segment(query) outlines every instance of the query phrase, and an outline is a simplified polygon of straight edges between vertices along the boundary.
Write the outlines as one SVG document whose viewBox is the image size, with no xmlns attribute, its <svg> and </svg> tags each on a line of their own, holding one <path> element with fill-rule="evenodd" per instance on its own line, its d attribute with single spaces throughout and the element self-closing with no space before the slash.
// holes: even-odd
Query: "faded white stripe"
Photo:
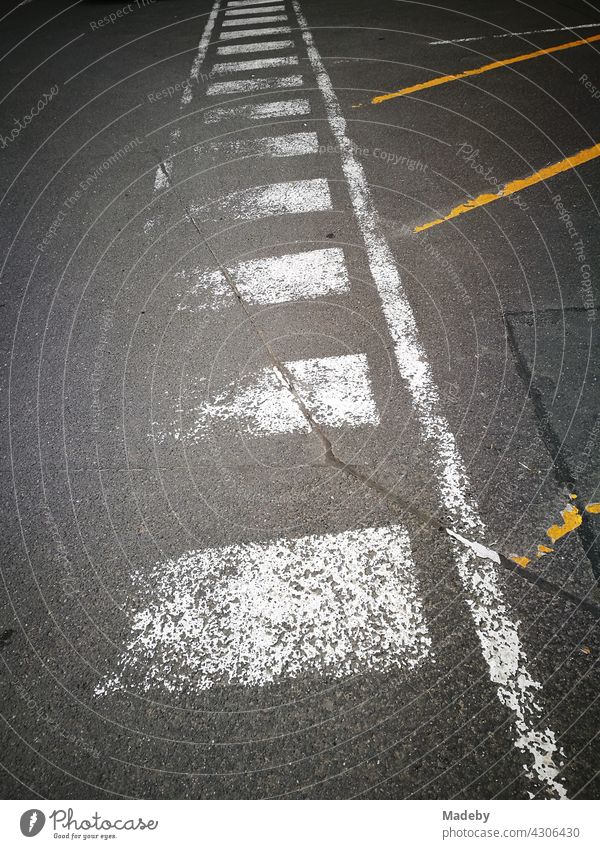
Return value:
<svg viewBox="0 0 600 849">
<path fill-rule="evenodd" d="M 279 40 L 281 41 L 261 42 L 254 42 L 249 44 L 235 45 L 227 45 L 218 47 L 217 50 L 218 55 L 230 55 L 244 53 L 264 52 L 274 50 L 280 50 L 292 48 L 294 44 L 292 40 Z"/>
<path fill-rule="evenodd" d="M 250 375 L 233 383 L 211 400 L 195 408 L 192 412 L 194 424 L 180 432 L 176 427 L 170 433 L 154 435 L 162 442 L 166 436 L 189 443 L 201 441 L 221 423 L 232 423 L 239 432 L 256 437 L 294 433 L 310 433 L 311 426 L 287 383 L 276 369 L 268 368 L 256 375 Z M 292 377 L 295 391 L 320 426 L 337 428 L 378 425 L 379 417 L 372 390 L 367 358 L 363 353 L 285 362 L 285 369 Z"/>
<path fill-rule="evenodd" d="M 193 83 L 198 83 L 200 69 L 205 57 L 210 41 L 216 18 L 221 6 L 221 0 L 216 1 L 211 11 L 198 46 L 197 54 L 193 62 L 189 77 L 182 94 L 181 105 L 186 107 L 191 102 L 193 95 Z"/>
<path fill-rule="evenodd" d="M 327 181 L 324 177 L 315 179 L 276 183 L 244 189 L 219 198 L 215 202 L 202 205 L 192 204 L 190 209 L 195 218 L 199 221 L 226 216 L 229 221 L 250 220 L 273 216 L 321 211 L 331 208 L 331 198 Z"/>
<path fill-rule="evenodd" d="M 448 423 L 442 413 L 439 394 L 424 352 L 420 346 L 415 318 L 405 293 L 370 193 L 367 178 L 346 133 L 346 122 L 336 95 L 297 0 L 291 0 L 326 107 L 330 126 L 338 145 L 354 211 L 365 242 L 371 272 L 379 293 L 401 376 L 409 387 L 424 439 L 429 444 L 444 507 L 457 532 L 468 537 L 474 534 L 484 537 L 485 530 L 476 503 L 469 494 L 469 486 L 463 462 Z M 554 760 L 560 753 L 553 730 L 537 728 L 544 716 L 536 698 L 536 692 L 541 686 L 530 677 L 515 623 L 508 617 L 496 570 L 471 550 L 465 551 L 457 541 L 456 548 L 460 575 L 492 682 L 498 685 L 498 698 L 513 714 L 517 734 L 516 747 L 526 752 L 536 779 L 557 796 L 564 797 L 567 793 L 558 779 L 559 772 Z"/>
<path fill-rule="evenodd" d="M 382 672 L 389 668 L 414 669 L 431 654 L 431 642 L 420 601 L 408 534 L 400 527 L 392 526 L 260 543 L 251 543 L 189 552 L 178 559 L 157 564 L 150 573 L 139 571 L 133 574 L 135 596 L 142 599 L 133 613 L 133 635 L 117 663 L 117 671 L 98 684 L 95 692 L 98 696 L 135 685 L 146 691 L 156 687 L 172 693 L 204 691 L 216 686 L 240 685 L 250 687 L 315 675 L 341 678 L 368 671 Z"/>
<path fill-rule="evenodd" d="M 257 138 L 246 138 L 213 142 L 209 144 L 209 148 L 214 151 L 219 151 L 232 157 L 257 156 L 265 156 L 284 157 L 315 154 L 319 151 L 318 135 L 314 132 L 300 132 L 276 136 L 272 136 Z M 201 144 L 194 147 L 196 153 L 203 155 L 206 146 Z"/>
<path fill-rule="evenodd" d="M 268 118 L 282 118 L 310 114 L 310 105 L 308 100 L 303 98 L 298 99 L 252 104 L 230 107 L 219 107 L 208 110 L 204 113 L 204 122 L 209 123 L 215 123 L 223 120 L 236 119 L 262 120 Z"/>
<path fill-rule="evenodd" d="M 254 14 L 268 14 L 281 12 L 285 11 L 285 5 L 271 5 L 260 8 L 228 9 L 224 12 L 226 17 L 235 16 L 240 16 Z"/>
<path fill-rule="evenodd" d="M 271 16 L 267 16 L 263 17 L 228 20 L 223 20 L 222 27 L 252 25 L 262 23 L 270 23 L 287 20 L 287 15 L 275 15 Z M 256 31 L 248 31 L 247 35 L 256 35 Z"/>
<path fill-rule="evenodd" d="M 272 0 L 230 0 L 227 5 L 228 8 L 233 7 L 241 7 L 259 5 L 268 5 Z"/>
<path fill-rule="evenodd" d="M 502 38 L 527 35 L 565 31 L 574 31 L 579 29 L 594 28 L 600 27 L 600 23 L 592 23 L 566 27 L 540 29 L 518 32 L 509 32 L 498 34 L 493 34 L 449 40 L 438 40 L 429 42 L 430 45 L 439 45 L 461 43 L 490 39 Z"/>
<path fill-rule="evenodd" d="M 216 96 L 249 92 L 264 91 L 281 89 L 300 88 L 303 84 L 303 79 L 301 75 L 291 75 L 286 77 L 276 77 L 235 80 L 211 83 L 207 88 L 206 93 L 209 96 Z"/>
<path fill-rule="evenodd" d="M 221 75 L 275 67 L 298 65 L 299 59 L 294 56 L 281 56 L 258 59 L 217 63 L 213 67 L 213 73 Z"/>
<path fill-rule="evenodd" d="M 232 40 L 258 36 L 261 35 L 273 35 L 291 33 L 291 26 L 279 26 L 277 27 L 260 28 L 252 30 L 241 30 L 228 32 L 226 31 L 222 31 L 219 37 L 219 41 Z"/>
<path fill-rule="evenodd" d="M 234 284 L 246 303 L 264 305 L 301 300 L 308 300 L 347 292 L 350 286 L 343 251 L 337 247 L 243 261 L 227 269 L 227 274 Z M 183 311 L 199 312 L 209 309 L 220 309 L 236 299 L 225 273 L 220 270 L 195 269 L 191 274 L 194 284 L 182 299 L 179 309 Z M 190 273 L 183 271 L 177 275 L 180 279 L 190 280 Z"/>
</svg>

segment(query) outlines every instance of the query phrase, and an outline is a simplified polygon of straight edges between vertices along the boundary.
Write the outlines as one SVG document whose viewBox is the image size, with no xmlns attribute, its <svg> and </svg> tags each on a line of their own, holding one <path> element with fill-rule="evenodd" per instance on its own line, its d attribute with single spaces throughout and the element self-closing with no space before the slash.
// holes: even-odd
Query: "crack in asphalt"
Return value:
<svg viewBox="0 0 600 849">
<path fill-rule="evenodd" d="M 393 509 L 412 514 L 421 524 L 447 536 L 485 559 L 491 560 L 501 565 L 511 574 L 523 579 L 536 589 L 565 601 L 587 611 L 596 617 L 600 617 L 600 604 L 581 597 L 543 578 L 537 571 L 521 567 L 505 555 L 462 536 L 441 519 L 401 499 L 387 487 L 375 480 L 372 474 L 367 474 L 337 457 L 332 443 L 316 420 L 295 386 L 293 376 L 277 355 L 263 332 L 256 322 L 253 314 L 228 270 L 220 260 L 196 221 L 193 214 L 179 193 L 171 178 L 165 162 L 160 159 L 159 167 L 167 184 L 176 197 L 186 216 L 221 272 L 247 318 L 249 324 L 264 347 L 277 377 L 290 392 L 313 433 L 323 445 L 323 465 L 336 469 L 381 496 Z"/>
</svg>

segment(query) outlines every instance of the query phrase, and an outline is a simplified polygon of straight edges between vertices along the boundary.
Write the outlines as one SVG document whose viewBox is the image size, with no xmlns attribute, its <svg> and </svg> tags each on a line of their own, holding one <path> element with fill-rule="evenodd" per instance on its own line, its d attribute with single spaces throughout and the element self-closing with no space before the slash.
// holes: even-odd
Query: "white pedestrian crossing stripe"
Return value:
<svg viewBox="0 0 600 849">
<path fill-rule="evenodd" d="M 239 18 L 227 20 L 224 20 L 222 25 L 225 27 L 232 26 L 243 26 L 249 24 L 253 25 L 260 23 L 270 23 L 287 20 L 287 15 L 273 15 L 269 16 L 252 18 Z M 256 32 L 249 31 L 248 35 L 256 34 Z"/>
<path fill-rule="evenodd" d="M 234 80 L 210 83 L 205 93 L 210 96 L 219 96 L 227 94 L 236 94 L 248 92 L 255 92 L 282 89 L 300 88 L 303 83 L 303 78 L 299 75 L 291 75 L 284 77 L 275 77 Z"/>
<path fill-rule="evenodd" d="M 247 119 L 260 121 L 271 118 L 286 118 L 310 114 L 311 109 L 308 100 L 303 98 L 288 100 L 245 104 L 240 106 L 218 107 L 207 110 L 204 114 L 204 121 L 209 124 L 227 120 L 237 119 L 238 120 Z"/>
<path fill-rule="evenodd" d="M 281 57 L 271 57 L 267 58 L 237 61 L 232 61 L 217 63 L 213 66 L 213 74 L 223 75 L 276 67 L 298 65 L 298 58 L 294 56 L 283 56 Z"/>
<path fill-rule="evenodd" d="M 390 668 L 415 669 L 431 652 L 431 639 L 425 622 L 407 532 L 396 526 L 237 545 L 189 552 L 178 559 L 157 564 L 151 573 L 134 573 L 134 594 L 139 598 L 137 609 L 132 612 L 132 636 L 117 664 L 117 673 L 100 682 L 95 693 L 101 695 L 123 687 L 160 688 L 173 693 L 207 690 L 218 686 L 239 685 L 254 687 L 315 675 L 339 678 L 367 671 L 380 672 Z"/>
<path fill-rule="evenodd" d="M 287 33 L 291 33 L 291 26 L 278 26 L 276 27 L 270 27 L 247 30 L 226 31 L 220 32 L 219 40 L 235 40 L 243 38 L 254 37 L 261 35 L 274 35 Z M 241 23 L 238 19 L 237 24 Z"/>
<path fill-rule="evenodd" d="M 331 198 L 327 180 L 320 178 L 277 183 L 241 190 L 201 206 L 194 203 L 190 208 L 196 222 L 228 216 L 230 220 L 257 220 L 265 217 L 321 211 L 331 209 Z"/>
<path fill-rule="evenodd" d="M 293 40 L 277 40 L 268 42 L 255 42 L 248 44 L 218 46 L 217 51 L 218 55 L 229 55 L 249 53 L 264 52 L 293 48 Z"/>
<path fill-rule="evenodd" d="M 254 136 L 230 139 L 209 143 L 208 147 L 214 151 L 219 151 L 231 157 L 259 156 L 286 157 L 314 154 L 319 152 L 319 142 L 317 133 L 310 131 L 255 138 Z M 199 155 L 204 155 L 207 145 L 201 144 L 193 149 Z"/>
<path fill-rule="evenodd" d="M 224 13 L 226 17 L 231 16 L 240 16 L 252 14 L 269 14 L 284 11 L 285 7 L 284 5 L 270 5 L 259 8 L 250 8 L 240 9 L 228 8 Z"/>
</svg>

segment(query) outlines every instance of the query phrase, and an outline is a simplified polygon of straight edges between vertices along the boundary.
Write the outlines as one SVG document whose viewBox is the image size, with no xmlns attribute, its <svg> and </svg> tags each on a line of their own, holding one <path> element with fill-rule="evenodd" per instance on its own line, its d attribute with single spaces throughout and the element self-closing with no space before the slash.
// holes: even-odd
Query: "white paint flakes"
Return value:
<svg viewBox="0 0 600 849">
<path fill-rule="evenodd" d="M 292 75 L 284 77 L 278 77 L 232 80 L 212 83 L 207 87 L 206 94 L 210 96 L 218 96 L 222 95 L 282 89 L 300 88 L 303 84 L 303 79 L 301 75 Z"/>
<path fill-rule="evenodd" d="M 261 436 L 294 433 L 308 433 L 312 428 L 288 384 L 276 369 L 268 368 L 258 373 L 241 378 L 211 400 L 198 406 L 192 413 L 194 424 L 182 432 L 176 429 L 170 434 L 158 435 L 161 442 L 168 436 L 188 442 L 199 441 L 219 423 L 232 422 L 237 430 L 251 436 Z M 283 365 L 291 377 L 295 392 L 318 425 L 332 428 L 374 426 L 379 423 L 379 416 L 373 395 L 367 358 L 363 353 L 292 361 Z"/>
<path fill-rule="evenodd" d="M 288 157 L 319 153 L 319 139 L 315 132 L 299 132 L 281 135 L 256 138 L 253 137 L 213 142 L 209 146 L 211 150 L 220 152 L 232 157 L 259 156 Z M 203 155 L 204 145 L 198 145 L 194 149 L 199 155 Z"/>
<path fill-rule="evenodd" d="M 252 18 L 240 18 L 229 20 L 223 20 L 223 27 L 252 25 L 262 23 L 273 23 L 279 21 L 283 21 L 287 20 L 287 15 L 273 15 L 269 16 Z M 248 31 L 247 35 L 256 35 L 256 31 Z"/>
<path fill-rule="evenodd" d="M 477 557 L 490 560 L 498 564 L 500 563 L 500 556 L 497 552 L 475 541 L 470 540 L 451 529 L 446 528 L 448 535 L 458 541 L 464 546 L 472 551 Z"/>
<path fill-rule="evenodd" d="M 241 9 L 231 8 L 228 7 L 224 14 L 226 17 L 235 16 L 240 16 L 254 14 L 268 14 L 281 12 L 285 11 L 285 5 L 269 5 L 261 8 L 245 8 Z"/>
<path fill-rule="evenodd" d="M 191 211 L 196 220 L 209 220 L 215 217 L 223 217 L 231 221 L 254 220 L 270 216 L 307 213 L 331 209 L 331 199 L 327 181 L 323 178 L 277 183 L 241 190 L 218 198 L 215 202 L 204 205 L 191 205 Z"/>
<path fill-rule="evenodd" d="M 301 300 L 308 300 L 335 294 L 342 294 L 350 289 L 343 251 L 337 248 L 325 249 L 246 260 L 228 268 L 227 274 L 246 303 L 264 305 Z M 180 311 L 202 311 L 208 309 L 219 309 L 232 301 L 234 295 L 225 273 L 220 270 L 197 270 L 193 272 L 196 282 L 180 304 Z"/>
<path fill-rule="evenodd" d="M 408 385 L 423 438 L 430 447 L 443 505 L 456 532 L 469 537 L 475 534 L 483 538 L 485 531 L 476 503 L 469 494 L 469 486 L 463 462 L 448 423 L 442 413 L 439 394 L 424 352 L 420 346 L 415 318 L 401 283 L 392 252 L 388 244 L 371 197 L 368 181 L 346 132 L 346 122 L 336 95 L 297 0 L 291 0 L 315 75 L 325 103 L 329 124 L 337 143 L 354 210 L 365 244 L 371 272 L 379 293 L 385 318 L 392 338 L 400 374 Z M 534 691 L 539 688 L 529 674 L 515 623 L 508 617 L 496 570 L 484 563 L 474 551 L 465 551 L 457 540 L 455 548 L 461 578 L 491 679 L 498 687 L 498 698 L 512 713 L 517 736 L 515 745 L 527 754 L 532 777 L 556 796 L 563 797 L 567 793 L 558 779 L 559 771 L 554 760 L 560 755 L 553 731 L 541 728 L 543 713 L 534 697 Z"/>
<path fill-rule="evenodd" d="M 272 0 L 230 0 L 227 4 L 227 8 L 241 7 L 261 5 L 268 5 Z"/>
<path fill-rule="evenodd" d="M 251 70 L 258 70 L 275 67 L 298 65 L 298 58 L 294 56 L 282 56 L 240 61 L 232 61 L 220 63 L 215 63 L 212 70 L 214 74 L 222 75 L 236 73 L 244 73 Z M 245 45 L 247 47 L 252 45 Z"/>
<path fill-rule="evenodd" d="M 253 42 L 248 44 L 234 45 L 225 45 L 217 48 L 217 55 L 229 55 L 249 53 L 273 51 L 278 50 L 289 49 L 294 46 L 293 40 L 275 40 L 267 42 Z"/>
<path fill-rule="evenodd" d="M 167 159 L 156 168 L 154 186 L 154 191 L 157 192 L 162 191 L 169 187 L 172 173 L 172 159 Z"/>
<path fill-rule="evenodd" d="M 271 27 L 254 29 L 250 30 L 222 31 L 219 37 L 219 41 L 230 40 L 235 40 L 244 38 L 268 35 L 274 35 L 291 33 L 291 26 L 278 26 L 276 27 Z"/>
<path fill-rule="evenodd" d="M 414 669 L 431 653 L 431 641 L 421 607 L 408 536 L 402 528 L 395 526 L 231 546 L 189 552 L 178 559 L 157 564 L 151 573 L 136 572 L 133 577 L 139 601 L 132 615 L 133 635 L 117 663 L 117 672 L 99 684 L 95 693 L 100 696 L 121 688 L 140 686 L 145 692 L 155 687 L 173 693 L 205 690 L 228 685 L 255 687 L 313 675 L 326 675 L 336 679 L 369 671 L 380 672 L 390 668 Z"/>
<path fill-rule="evenodd" d="M 263 120 L 269 118 L 285 118 L 311 114 L 309 100 L 303 98 L 288 100 L 246 104 L 229 107 L 218 107 L 207 110 L 204 114 L 204 122 L 209 123 L 215 123 L 225 120 L 240 120 L 244 119 L 255 120 Z"/>
</svg>

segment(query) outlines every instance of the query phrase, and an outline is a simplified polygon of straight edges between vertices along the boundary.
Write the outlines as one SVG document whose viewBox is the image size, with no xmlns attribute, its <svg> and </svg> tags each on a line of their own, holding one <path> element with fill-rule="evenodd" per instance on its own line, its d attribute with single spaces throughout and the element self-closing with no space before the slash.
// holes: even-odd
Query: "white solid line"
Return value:
<svg viewBox="0 0 600 849">
<path fill-rule="evenodd" d="M 227 154 L 228 157 L 239 158 L 249 156 L 263 156 L 286 157 L 319 153 L 319 143 L 317 134 L 313 132 L 299 132 L 282 135 L 257 138 L 253 137 L 213 142 L 209 146 L 211 150 Z M 205 145 L 202 143 L 193 148 L 197 154 L 203 156 Z"/>
<path fill-rule="evenodd" d="M 278 371 L 270 366 L 257 374 L 251 374 L 233 383 L 211 400 L 196 407 L 192 412 L 194 424 L 182 433 L 177 430 L 158 437 L 162 440 L 169 435 L 189 443 L 201 441 L 223 422 L 232 423 L 237 430 L 253 437 L 260 437 L 290 433 L 310 433 L 311 426 L 297 400 L 297 395 L 310 411 L 313 418 L 320 426 L 332 428 L 374 426 L 379 423 L 379 417 L 373 396 L 367 358 L 363 353 L 285 362 L 284 368 L 292 377 L 295 395 Z"/>
<path fill-rule="evenodd" d="M 274 183 L 236 191 L 204 204 L 192 204 L 190 208 L 195 219 L 207 221 L 219 217 L 230 221 L 251 220 L 288 214 L 298 214 L 325 210 L 331 208 L 331 198 L 327 180 L 322 177 L 313 179 Z"/>
<path fill-rule="evenodd" d="M 234 16 L 240 16 L 252 14 L 268 14 L 282 12 L 286 9 L 284 5 L 273 5 L 262 8 L 229 9 L 225 11 L 225 17 Z"/>
<path fill-rule="evenodd" d="M 232 20 L 224 20 L 222 24 L 223 27 L 238 26 L 243 26 L 249 24 L 253 25 L 260 23 L 270 23 L 278 21 L 283 21 L 288 19 L 288 15 L 274 15 L 263 17 L 238 19 Z M 255 35 L 257 31 L 249 31 L 247 35 Z"/>
<path fill-rule="evenodd" d="M 346 132 L 346 122 L 332 84 L 315 45 L 306 20 L 297 0 L 291 0 L 325 104 L 329 123 L 338 145 L 354 211 L 365 243 L 370 269 L 382 302 L 383 311 L 393 343 L 400 374 L 409 388 L 423 438 L 430 448 L 444 507 L 456 532 L 468 537 L 474 534 L 483 538 L 485 531 L 476 503 L 469 494 L 469 485 L 463 461 L 448 423 L 442 412 L 440 397 L 424 352 L 420 345 L 415 317 L 402 285 L 393 256 L 371 197 L 368 181 Z M 496 684 L 499 701 L 512 713 L 517 736 L 515 746 L 528 754 L 536 779 L 557 796 L 564 797 L 567 793 L 558 779 L 559 772 L 554 760 L 560 753 L 553 730 L 540 727 L 544 714 L 535 697 L 540 686 L 530 675 L 516 625 L 508 616 L 496 570 L 470 550 L 465 551 L 457 540 L 455 544 L 459 572 L 492 682 Z"/>
<path fill-rule="evenodd" d="M 194 60 L 187 83 L 182 94 L 181 105 L 186 107 L 191 101 L 193 96 L 192 91 L 193 84 L 198 82 L 200 69 L 205 57 L 210 41 L 216 18 L 221 6 L 221 0 L 216 1 L 210 13 L 204 30 L 198 46 L 197 54 Z"/>
<path fill-rule="evenodd" d="M 179 311 L 202 312 L 208 309 L 220 309 L 236 300 L 229 281 L 233 281 L 238 291 L 247 303 L 264 305 L 314 299 L 326 296 L 346 293 L 350 287 L 343 251 L 337 247 L 276 256 L 264 257 L 241 262 L 227 269 L 227 277 L 222 270 L 195 269 L 191 274 L 195 282 L 189 291 L 183 296 L 179 307 Z M 190 273 L 180 272 L 177 276 L 185 280 L 189 279 Z"/>
<path fill-rule="evenodd" d="M 204 122 L 209 123 L 214 123 L 230 119 L 241 119 L 260 120 L 268 118 L 290 117 L 310 114 L 310 105 L 308 100 L 303 97 L 291 100 L 247 104 L 230 107 L 218 107 L 207 110 L 204 114 Z"/>
<path fill-rule="evenodd" d="M 277 27 L 270 27 L 251 30 L 240 30 L 228 32 L 222 30 L 219 36 L 219 41 L 230 40 L 234 40 L 262 35 L 274 35 L 291 33 L 291 26 L 279 26 Z"/>
<path fill-rule="evenodd" d="M 301 75 L 292 75 L 285 77 L 277 77 L 250 79 L 245 79 L 210 83 L 205 93 L 209 96 L 218 96 L 228 94 L 264 91 L 280 89 L 300 88 L 303 84 L 303 79 Z"/>
<path fill-rule="evenodd" d="M 493 34 L 449 40 L 440 40 L 428 42 L 431 45 L 439 45 L 461 43 L 483 40 L 493 38 L 502 38 L 535 34 L 547 33 L 563 31 L 573 31 L 578 29 L 595 28 L 600 27 L 600 23 L 590 23 L 568 27 L 564 27 L 541 29 L 519 32 L 509 32 L 498 34 Z"/>
<path fill-rule="evenodd" d="M 279 40 L 281 41 L 261 42 L 255 42 L 248 44 L 218 46 L 217 51 L 217 55 L 231 55 L 241 53 L 267 52 L 273 50 L 279 50 L 293 48 L 294 44 L 293 40 Z"/>
<path fill-rule="evenodd" d="M 283 56 L 258 59 L 236 61 L 232 61 L 217 63 L 213 66 L 212 70 L 214 74 L 224 75 L 228 74 L 245 72 L 251 70 L 255 70 L 276 67 L 298 65 L 299 59 L 294 56 Z"/>
<path fill-rule="evenodd" d="M 415 670 L 431 653 L 431 640 L 423 613 L 408 534 L 401 526 L 390 526 L 295 538 L 282 538 L 266 543 L 249 543 L 188 552 L 179 558 L 156 564 L 150 573 L 139 571 L 132 575 L 138 605 L 131 610 L 133 635 L 117 662 L 117 669 L 96 686 L 97 697 L 129 687 L 191 693 L 229 685 L 252 687 L 314 675 L 326 675 L 337 679 L 371 671 L 380 673 L 390 669 Z"/>
</svg>

